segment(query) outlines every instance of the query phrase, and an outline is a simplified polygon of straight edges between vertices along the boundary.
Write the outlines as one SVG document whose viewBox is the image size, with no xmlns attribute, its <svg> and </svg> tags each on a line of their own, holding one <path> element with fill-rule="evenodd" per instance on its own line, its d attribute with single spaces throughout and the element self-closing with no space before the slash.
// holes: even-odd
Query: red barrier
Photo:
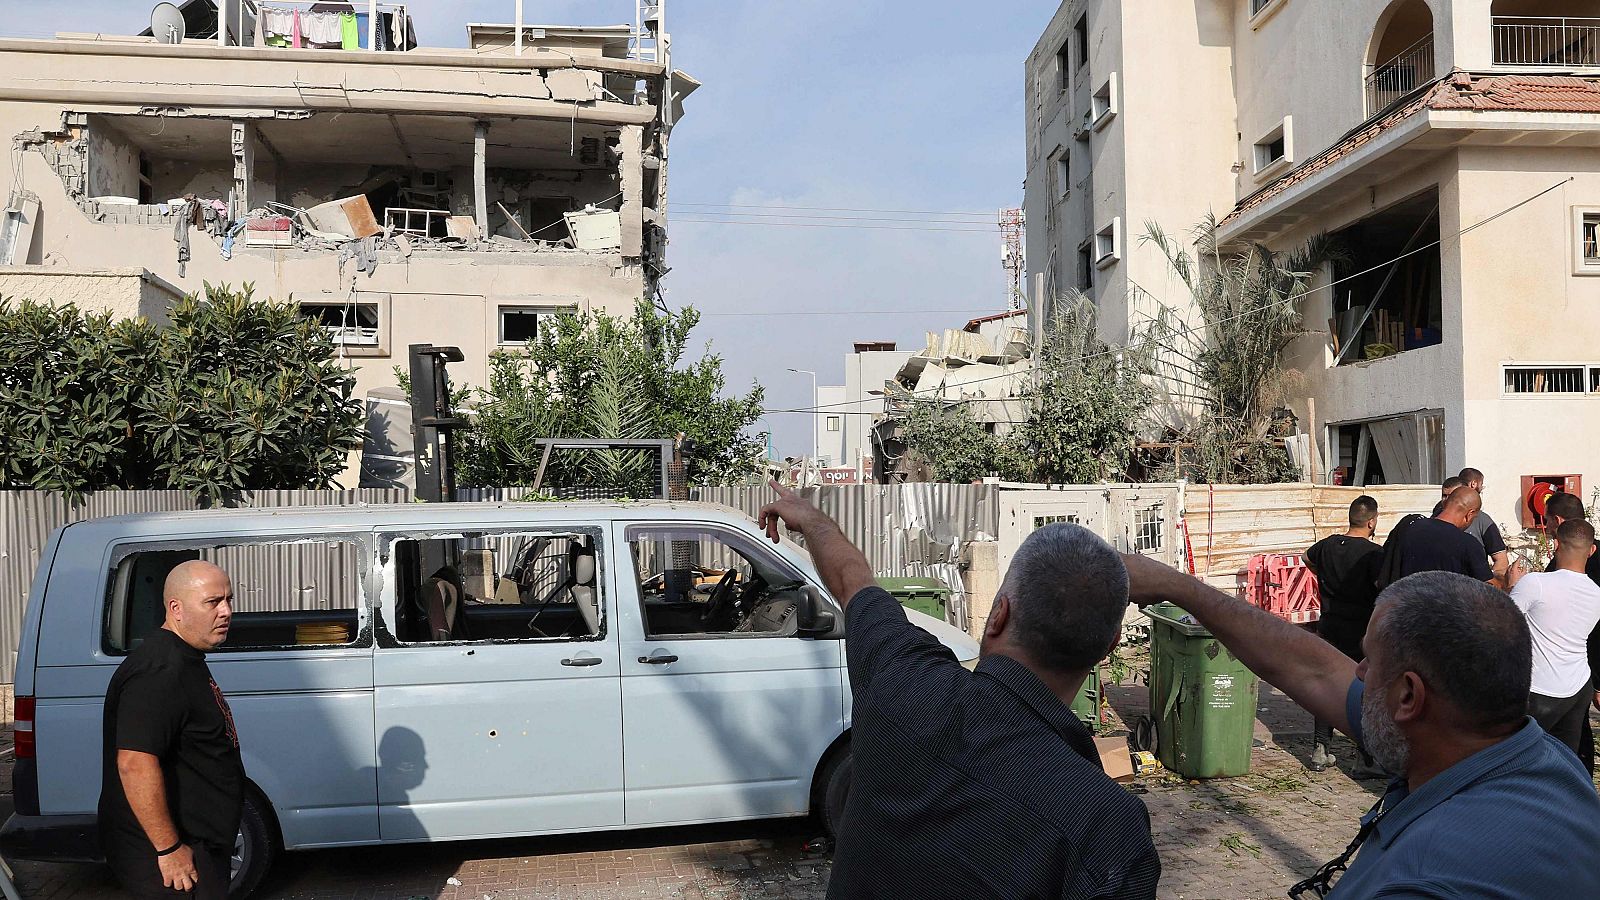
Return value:
<svg viewBox="0 0 1600 900">
<path fill-rule="evenodd" d="M 1318 580 L 1299 555 L 1261 554 L 1251 557 L 1247 568 L 1245 586 L 1245 601 L 1292 623 L 1301 624 L 1317 621 L 1320 615 Z"/>
</svg>

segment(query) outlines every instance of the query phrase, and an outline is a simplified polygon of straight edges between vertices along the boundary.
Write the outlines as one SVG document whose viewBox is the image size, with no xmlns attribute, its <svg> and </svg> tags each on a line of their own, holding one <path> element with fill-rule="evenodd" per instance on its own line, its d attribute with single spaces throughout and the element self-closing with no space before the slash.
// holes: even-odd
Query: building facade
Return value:
<svg viewBox="0 0 1600 900">
<path fill-rule="evenodd" d="M 155 281 L 186 293 L 211 285 L 252 286 L 256 297 L 291 301 L 331 331 L 356 379 L 358 396 L 392 385 L 412 343 L 459 346 L 467 359 L 451 368 L 457 382 L 484 385 L 490 352 L 515 349 L 536 338 L 542 317 L 563 310 L 627 311 L 654 293 L 664 264 L 668 135 L 693 78 L 669 75 L 664 35 L 627 26 L 560 28 L 468 25 L 466 49 L 417 48 L 407 7 L 391 4 L 225 2 L 229 24 L 220 30 L 211 0 L 183 3 L 184 22 L 161 35 L 63 34 L 52 40 L 0 39 L 0 130 L 12 143 L 14 164 L 0 174 L 0 191 L 10 198 L 0 236 L 0 265 L 7 295 L 66 302 L 64 274 L 146 270 Z M 360 25 L 338 34 L 347 16 Z"/>
<path fill-rule="evenodd" d="M 1600 3 L 1549 0 L 1217 0 L 1193 4 L 1067 3 L 1057 21 L 1089 14 L 1089 69 L 1100 47 L 1137 40 L 1149 57 L 1184 60 L 1199 52 L 1225 54 L 1228 96 L 1195 120 L 1185 79 L 1207 82 L 1211 76 L 1166 65 L 1121 65 L 1122 97 L 1141 97 L 1140 81 L 1166 93 L 1165 105 L 1141 110 L 1129 98 L 1114 120 L 1125 129 L 1148 117 L 1165 136 L 1129 154 L 1122 177 L 1128 220 L 1165 217 L 1139 200 L 1145 178 L 1177 178 L 1190 185 L 1188 222 L 1214 212 L 1225 248 L 1257 243 L 1285 252 L 1323 234 L 1333 237 L 1342 259 L 1322 266 L 1300 306 L 1305 334 L 1291 346 L 1284 364 L 1305 377 L 1290 408 L 1313 442 L 1312 477 L 1355 484 L 1434 482 L 1468 464 L 1487 474 L 1486 511 L 1513 528 L 1529 520 L 1520 496 L 1530 481 L 1551 480 L 1591 493 L 1600 483 L 1600 462 L 1589 450 L 1600 436 L 1600 154 Z M 1207 23 L 1199 34 L 1184 27 L 1116 33 L 1111 8 L 1161 7 L 1182 23 L 1191 14 Z M 1162 296 L 1127 265 L 1133 283 L 1124 294 Z M 1226 140 L 1228 159 L 1218 161 L 1208 149 Z M 1036 192 L 1031 142 L 1029 196 Z M 1120 302 L 1096 292 L 1103 310 Z M 1226 199 L 1202 203 L 1209 190 Z"/>
</svg>

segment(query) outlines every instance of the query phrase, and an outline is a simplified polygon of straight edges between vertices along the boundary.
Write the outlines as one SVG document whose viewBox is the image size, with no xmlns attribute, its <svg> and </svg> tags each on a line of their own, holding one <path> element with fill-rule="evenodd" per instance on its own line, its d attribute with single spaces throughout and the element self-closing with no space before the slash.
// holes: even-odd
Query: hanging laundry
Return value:
<svg viewBox="0 0 1600 900">
<path fill-rule="evenodd" d="M 294 10 L 276 7 L 262 7 L 260 11 L 260 31 L 264 36 L 265 42 L 268 46 L 281 47 L 290 47 L 292 38 Z"/>
<path fill-rule="evenodd" d="M 378 51 L 386 51 L 390 49 L 389 42 L 391 31 L 389 22 L 393 14 L 385 12 L 379 12 L 379 26 L 374 30 L 373 39 L 373 50 Z"/>
<path fill-rule="evenodd" d="M 355 12 L 358 43 L 358 49 L 369 49 L 369 15 L 365 12 Z"/>
<path fill-rule="evenodd" d="M 390 29 L 390 49 L 395 50 L 406 50 L 405 25 L 406 14 L 403 12 L 387 14 L 386 18 Z"/>
<path fill-rule="evenodd" d="M 336 12 L 314 10 L 304 13 L 301 21 L 307 45 L 325 49 L 340 49 L 343 45 L 342 25 L 340 15 Z"/>
<path fill-rule="evenodd" d="M 292 12 L 292 47 L 299 48 L 302 46 L 302 29 L 301 14 L 297 9 Z"/>
<path fill-rule="evenodd" d="M 192 221 L 192 211 L 198 211 L 198 206 L 194 204 L 189 204 L 181 208 L 175 222 L 174 239 L 178 245 L 177 262 L 179 279 L 186 277 L 187 264 L 191 258 L 191 251 L 189 231 Z"/>
<path fill-rule="evenodd" d="M 360 48 L 360 39 L 356 15 L 352 13 L 340 13 L 340 21 L 342 29 L 342 47 L 346 50 L 355 50 Z"/>
</svg>

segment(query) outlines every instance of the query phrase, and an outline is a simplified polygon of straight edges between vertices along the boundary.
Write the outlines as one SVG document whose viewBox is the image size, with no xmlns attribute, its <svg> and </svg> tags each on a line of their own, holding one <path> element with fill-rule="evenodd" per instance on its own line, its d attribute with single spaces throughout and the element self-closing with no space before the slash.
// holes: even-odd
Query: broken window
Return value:
<svg viewBox="0 0 1600 900">
<path fill-rule="evenodd" d="M 1058 149 L 1055 161 L 1057 188 L 1057 197 L 1066 197 L 1070 192 L 1071 187 L 1070 180 L 1071 176 L 1070 151 L 1065 147 Z"/>
<path fill-rule="evenodd" d="M 108 653 L 121 654 L 134 648 L 163 623 L 166 613 L 164 581 L 177 564 L 201 559 L 219 566 L 229 575 L 233 590 L 231 627 L 219 652 L 273 648 L 285 649 L 350 645 L 362 640 L 366 621 L 361 588 L 363 553 L 357 540 L 320 539 L 303 541 L 262 539 L 239 543 L 137 545 L 119 548 L 110 572 L 103 644 Z"/>
<path fill-rule="evenodd" d="M 1078 49 L 1077 64 L 1079 68 L 1087 66 L 1089 59 L 1087 16 L 1085 13 L 1079 17 L 1073 27 L 1075 43 Z"/>
<path fill-rule="evenodd" d="M 337 346 L 374 347 L 380 345 L 380 312 L 378 303 L 356 302 L 336 302 L 318 303 L 301 301 L 298 306 L 300 316 L 315 322 L 326 330 Z"/>
<path fill-rule="evenodd" d="M 510 307 L 502 306 L 499 310 L 499 343 L 503 345 L 526 345 L 536 340 L 538 333 L 538 320 L 544 310 L 524 307 Z"/>
<path fill-rule="evenodd" d="M 1440 273 L 1438 195 L 1434 188 L 1334 233 L 1333 240 L 1347 255 L 1333 267 L 1333 319 L 1329 324 L 1336 364 L 1376 359 L 1441 343 L 1443 321 Z"/>
<path fill-rule="evenodd" d="M 1287 130 L 1287 119 L 1254 146 L 1254 171 L 1258 173 L 1288 159 Z"/>
<path fill-rule="evenodd" d="M 497 641 L 597 640 L 605 634 L 602 561 L 599 529 L 580 528 L 564 530 L 401 537 L 389 547 L 395 573 L 393 634 L 402 643 Z"/>
<path fill-rule="evenodd" d="M 1079 246 L 1077 253 L 1077 266 L 1076 281 L 1079 291 L 1089 292 L 1093 287 L 1095 265 L 1090 242 L 1086 241 Z"/>
<path fill-rule="evenodd" d="M 1112 222 L 1097 232 L 1094 238 L 1094 263 L 1096 267 L 1104 267 L 1114 262 L 1119 258 L 1120 248 L 1119 243 L 1120 217 L 1115 217 Z"/>
<path fill-rule="evenodd" d="M 791 636 L 796 633 L 796 611 L 806 584 L 798 572 L 749 537 L 738 533 L 694 525 L 633 525 L 626 532 L 633 559 L 647 636 L 653 639 L 666 637 Z"/>
<path fill-rule="evenodd" d="M 1335 484 L 1362 486 L 1381 484 L 1438 484 L 1444 476 L 1444 417 L 1442 411 L 1426 411 L 1367 421 L 1330 425 L 1329 430 L 1333 452 L 1332 479 Z"/>
<path fill-rule="evenodd" d="M 1071 62 L 1071 41 L 1064 41 L 1056 53 L 1056 62 L 1058 81 L 1058 90 L 1065 93 L 1070 87 L 1071 73 L 1073 69 Z"/>
</svg>

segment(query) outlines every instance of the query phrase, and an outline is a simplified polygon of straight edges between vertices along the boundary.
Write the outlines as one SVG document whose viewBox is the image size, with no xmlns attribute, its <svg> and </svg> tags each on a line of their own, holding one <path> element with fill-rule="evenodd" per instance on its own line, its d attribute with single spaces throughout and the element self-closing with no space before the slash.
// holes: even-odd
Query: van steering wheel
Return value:
<svg viewBox="0 0 1600 900">
<path fill-rule="evenodd" d="M 718 621 L 727 614 L 731 607 L 735 581 L 739 570 L 730 567 L 719 580 L 710 593 L 705 609 L 700 618 L 701 625 L 706 625 Z"/>
</svg>

